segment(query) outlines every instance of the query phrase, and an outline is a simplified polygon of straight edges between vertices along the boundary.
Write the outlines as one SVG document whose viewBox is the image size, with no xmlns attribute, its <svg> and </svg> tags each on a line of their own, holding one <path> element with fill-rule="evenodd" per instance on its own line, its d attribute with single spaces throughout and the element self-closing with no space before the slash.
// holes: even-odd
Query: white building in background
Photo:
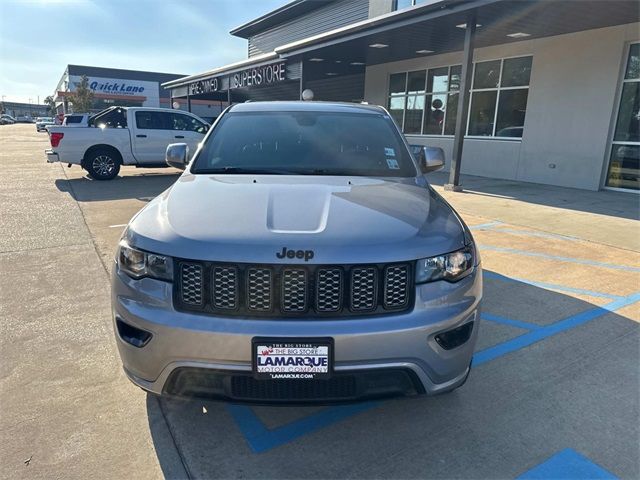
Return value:
<svg viewBox="0 0 640 480">
<path fill-rule="evenodd" d="M 520 0 L 297 0 L 235 29 L 230 33 L 248 40 L 248 59 L 165 83 L 174 100 L 193 105 L 202 100 L 230 101 L 298 99 L 304 89 L 313 89 L 316 100 L 361 101 L 386 106 L 411 143 L 443 146 L 451 169 L 457 139 L 463 147 L 457 171 L 468 174 L 594 190 L 612 188 L 638 192 L 640 188 L 640 3 L 634 0 Z M 457 108 L 461 100 L 462 67 L 469 58 L 468 99 L 462 103 L 460 120 Z M 280 72 L 266 80 L 266 70 Z M 475 32 L 466 23 L 476 24 Z"/>
<path fill-rule="evenodd" d="M 94 102 L 92 112 L 97 112 L 111 106 L 137 106 L 173 108 L 169 91 L 163 87 L 162 83 L 182 77 L 185 75 L 88 66 L 68 65 L 57 86 L 54 96 L 59 113 L 68 113 L 74 110 L 70 98 L 83 76 L 87 76 L 89 88 L 94 92 Z M 209 121 L 219 115 L 225 104 L 218 101 L 203 101 L 192 104 L 194 113 Z M 177 101 L 176 107 L 186 109 L 186 102 Z"/>
</svg>

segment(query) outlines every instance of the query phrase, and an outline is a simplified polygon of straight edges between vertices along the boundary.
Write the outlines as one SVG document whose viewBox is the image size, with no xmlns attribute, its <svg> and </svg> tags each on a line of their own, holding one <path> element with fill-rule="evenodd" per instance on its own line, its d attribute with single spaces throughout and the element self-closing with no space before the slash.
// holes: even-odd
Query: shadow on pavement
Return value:
<svg viewBox="0 0 640 480">
<path fill-rule="evenodd" d="M 637 196 L 631 193 L 604 190 L 598 191 L 592 191 L 509 180 L 462 175 L 460 180 L 466 194 L 503 198 L 510 198 L 529 203 L 553 207 L 631 219 L 639 219 L 640 213 Z M 428 175 L 429 182 L 433 185 L 440 186 L 449 183 L 448 172 L 436 172 Z"/>
<path fill-rule="evenodd" d="M 59 191 L 69 193 L 76 201 L 83 202 L 101 201 L 127 199 L 136 199 L 144 201 L 150 201 L 168 188 L 179 178 L 179 174 L 142 174 L 133 176 L 121 176 L 109 181 L 97 181 L 87 178 L 56 179 L 55 184 Z"/>
<path fill-rule="evenodd" d="M 638 423 L 632 420 L 638 409 L 639 378 L 637 374 L 639 325 L 627 318 L 580 299 L 512 280 L 494 278 L 486 278 L 484 312 L 503 322 L 484 320 L 481 325 L 474 369 L 466 385 L 450 394 L 435 397 L 383 400 L 343 419 L 310 428 L 310 422 L 302 420 L 323 410 L 337 407 L 255 407 L 241 409 L 207 399 L 149 398 L 147 404 L 150 429 L 158 458 L 166 478 L 179 478 L 182 464 L 193 478 L 514 478 L 565 448 L 573 448 L 619 477 L 637 478 L 640 474 L 637 458 Z M 542 338 L 491 358 L 491 353 L 542 333 Z M 569 326 L 559 332 L 547 327 L 552 324 Z M 238 413 L 248 415 L 241 426 L 236 421 Z M 179 465 L 173 445 L 181 452 Z M 157 419 L 164 416 L 169 428 Z M 615 300 L 604 298 L 602 305 Z"/>
</svg>

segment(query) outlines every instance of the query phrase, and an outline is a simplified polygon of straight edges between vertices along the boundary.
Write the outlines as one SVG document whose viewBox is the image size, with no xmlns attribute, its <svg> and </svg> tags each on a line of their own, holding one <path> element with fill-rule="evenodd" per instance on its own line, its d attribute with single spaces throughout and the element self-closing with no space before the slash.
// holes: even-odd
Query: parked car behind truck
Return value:
<svg viewBox="0 0 640 480">
<path fill-rule="evenodd" d="M 90 177 L 96 180 L 110 180 L 117 176 L 122 165 L 132 165 L 138 167 L 166 167 L 164 160 L 167 145 L 176 142 L 185 142 L 193 154 L 209 128 L 209 124 L 191 113 L 158 108 L 112 107 L 90 118 L 86 128 L 71 128 L 67 126 L 49 126 L 51 149 L 46 151 L 48 163 L 58 162 L 81 165 L 88 173 Z"/>
<path fill-rule="evenodd" d="M 47 131 L 47 127 L 55 125 L 55 120 L 51 117 L 38 117 L 35 122 L 36 126 L 36 131 L 38 132 Z"/>
<path fill-rule="evenodd" d="M 5 125 L 12 124 L 16 123 L 16 119 L 12 116 L 8 114 L 2 114 L 0 117 L 0 125 Z"/>
<path fill-rule="evenodd" d="M 63 126 L 72 127 L 87 127 L 89 119 L 91 115 L 87 113 L 76 113 L 72 114 L 65 114 L 62 124 Z"/>
</svg>

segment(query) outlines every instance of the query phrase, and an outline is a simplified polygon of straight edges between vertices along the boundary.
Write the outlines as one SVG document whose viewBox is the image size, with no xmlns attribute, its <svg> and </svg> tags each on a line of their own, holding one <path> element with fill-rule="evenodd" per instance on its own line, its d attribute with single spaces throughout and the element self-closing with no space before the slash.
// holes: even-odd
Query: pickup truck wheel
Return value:
<svg viewBox="0 0 640 480">
<path fill-rule="evenodd" d="M 96 180 L 110 180 L 114 178 L 118 175 L 120 168 L 120 160 L 113 153 L 106 150 L 97 150 L 91 154 L 86 163 L 85 163 L 87 171 L 90 177 Z"/>
</svg>

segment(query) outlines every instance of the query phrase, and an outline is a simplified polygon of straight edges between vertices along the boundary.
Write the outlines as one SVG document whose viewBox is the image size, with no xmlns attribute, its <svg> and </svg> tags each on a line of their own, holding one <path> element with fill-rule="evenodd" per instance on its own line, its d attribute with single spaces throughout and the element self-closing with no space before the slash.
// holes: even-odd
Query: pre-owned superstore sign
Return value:
<svg viewBox="0 0 640 480">
<path fill-rule="evenodd" d="M 247 69 L 232 74 L 226 77 L 216 77 L 200 80 L 189 84 L 189 93 L 192 95 L 215 92 L 220 90 L 224 90 L 224 85 L 231 89 L 256 87 L 265 86 L 282 82 L 287 79 L 286 70 L 286 62 L 280 62 L 271 64 Z"/>
</svg>

